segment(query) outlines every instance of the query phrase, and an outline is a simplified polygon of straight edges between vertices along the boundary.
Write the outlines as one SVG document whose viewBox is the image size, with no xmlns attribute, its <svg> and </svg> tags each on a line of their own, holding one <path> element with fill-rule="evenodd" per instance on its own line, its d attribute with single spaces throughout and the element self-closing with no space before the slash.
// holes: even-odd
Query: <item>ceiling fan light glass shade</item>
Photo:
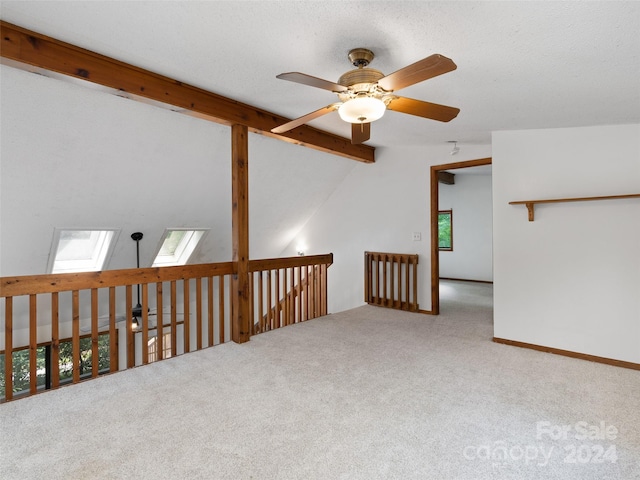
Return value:
<svg viewBox="0 0 640 480">
<path fill-rule="evenodd" d="M 386 109 L 385 103 L 380 99 L 373 97 L 364 97 L 356 97 L 345 102 L 339 107 L 338 112 L 340 116 L 345 122 L 354 123 L 370 123 L 382 117 Z"/>
</svg>

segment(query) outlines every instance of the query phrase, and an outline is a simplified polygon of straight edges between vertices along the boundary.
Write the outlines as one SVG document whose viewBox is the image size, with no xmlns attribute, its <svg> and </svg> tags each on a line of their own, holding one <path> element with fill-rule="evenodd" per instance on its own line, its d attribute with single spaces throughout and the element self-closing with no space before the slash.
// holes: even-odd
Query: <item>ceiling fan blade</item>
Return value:
<svg viewBox="0 0 640 480">
<path fill-rule="evenodd" d="M 396 97 L 388 104 L 387 109 L 413 115 L 444 122 L 448 122 L 457 116 L 460 111 L 460 109 L 443 105 L 431 103 L 404 97 Z"/>
<path fill-rule="evenodd" d="M 298 72 L 288 72 L 276 76 L 276 78 L 290 81 L 335 92 L 343 92 L 347 90 L 347 87 L 325 80 L 302 73 Z"/>
<path fill-rule="evenodd" d="M 107 314 L 107 316 L 98 316 L 98 331 L 102 331 L 109 327 L 110 323 L 110 318 Z M 83 333 L 87 333 L 92 331 L 92 325 L 89 323 L 90 319 L 84 320 L 79 330 Z M 124 322 L 127 318 L 123 315 L 115 315 L 115 323 Z"/>
<path fill-rule="evenodd" d="M 340 103 L 335 103 L 337 104 L 332 104 L 300 117 L 289 122 L 279 126 L 271 130 L 272 133 L 277 133 L 277 134 L 286 132 L 294 128 L 304 124 L 314 119 L 329 113 L 337 109 Z"/>
<path fill-rule="evenodd" d="M 457 68 L 456 64 L 450 59 L 439 54 L 435 54 L 401 69 L 384 77 L 378 81 L 378 85 L 383 89 L 387 91 L 395 91 L 454 70 Z"/>
<path fill-rule="evenodd" d="M 370 139 L 370 123 L 352 123 L 352 137 L 351 144 L 360 144 Z"/>
</svg>

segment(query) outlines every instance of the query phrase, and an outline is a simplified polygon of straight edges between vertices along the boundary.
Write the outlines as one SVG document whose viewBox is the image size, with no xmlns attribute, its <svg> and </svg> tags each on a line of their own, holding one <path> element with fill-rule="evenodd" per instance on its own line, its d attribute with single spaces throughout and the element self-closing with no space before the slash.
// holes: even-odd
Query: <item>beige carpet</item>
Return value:
<svg viewBox="0 0 640 480">
<path fill-rule="evenodd" d="M 491 285 L 448 282 L 442 286 L 442 316 L 434 317 L 365 306 L 257 336 L 246 345 L 227 344 L 0 406 L 0 479 L 11 479 L 425 479 L 640 479 L 640 372 L 491 343 Z"/>
</svg>

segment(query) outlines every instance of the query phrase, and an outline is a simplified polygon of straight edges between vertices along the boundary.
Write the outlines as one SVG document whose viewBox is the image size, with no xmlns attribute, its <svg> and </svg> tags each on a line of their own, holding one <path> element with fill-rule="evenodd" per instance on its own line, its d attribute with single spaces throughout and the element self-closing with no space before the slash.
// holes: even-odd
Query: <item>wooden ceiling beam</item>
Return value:
<svg viewBox="0 0 640 480">
<path fill-rule="evenodd" d="M 455 183 L 455 174 L 453 174 L 449 172 L 444 171 L 441 171 L 437 172 L 439 182 L 448 185 L 454 185 Z"/>
<path fill-rule="evenodd" d="M 366 163 L 374 163 L 375 147 L 360 144 L 352 145 L 351 140 L 304 125 L 283 134 L 274 134 L 269 130 L 291 120 L 270 112 L 248 105 L 117 60 L 5 22 L 0 20 L 1 45 L 0 54 L 4 63 L 15 66 L 25 65 L 88 81 L 109 88 L 124 92 L 134 99 L 144 99 L 177 107 L 187 114 L 230 126 L 236 124 L 244 125 L 252 132 Z"/>
</svg>

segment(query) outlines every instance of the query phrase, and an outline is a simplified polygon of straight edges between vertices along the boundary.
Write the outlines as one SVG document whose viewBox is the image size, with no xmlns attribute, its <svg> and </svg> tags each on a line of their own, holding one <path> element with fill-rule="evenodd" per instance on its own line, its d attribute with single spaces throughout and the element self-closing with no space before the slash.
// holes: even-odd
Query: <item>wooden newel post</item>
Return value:
<svg viewBox="0 0 640 480">
<path fill-rule="evenodd" d="M 248 129 L 246 125 L 232 125 L 232 230 L 233 256 L 232 260 L 236 265 L 236 272 L 232 278 L 232 303 L 231 336 L 233 341 L 237 343 L 249 342 L 251 321 L 250 316 L 249 278 L 248 271 L 249 249 L 249 218 L 248 195 Z"/>
</svg>

